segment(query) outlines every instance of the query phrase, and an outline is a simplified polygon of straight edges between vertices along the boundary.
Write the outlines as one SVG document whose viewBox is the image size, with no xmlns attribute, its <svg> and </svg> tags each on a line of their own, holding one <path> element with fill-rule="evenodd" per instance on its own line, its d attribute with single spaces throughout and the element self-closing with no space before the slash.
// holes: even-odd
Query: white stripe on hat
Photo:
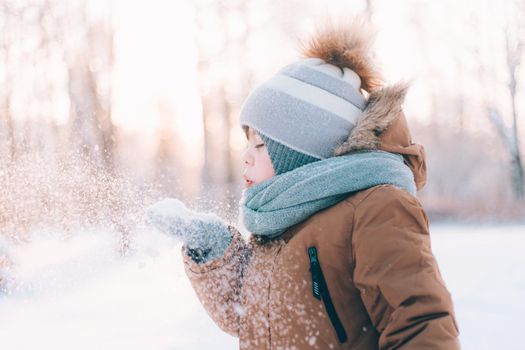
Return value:
<svg viewBox="0 0 525 350">
<path fill-rule="evenodd" d="M 276 75 L 265 83 L 266 87 L 275 89 L 297 98 L 307 103 L 330 112 L 347 121 L 355 125 L 356 125 L 362 112 L 359 108 L 339 97 L 330 93 L 325 90 L 290 77 L 282 75 Z"/>
</svg>

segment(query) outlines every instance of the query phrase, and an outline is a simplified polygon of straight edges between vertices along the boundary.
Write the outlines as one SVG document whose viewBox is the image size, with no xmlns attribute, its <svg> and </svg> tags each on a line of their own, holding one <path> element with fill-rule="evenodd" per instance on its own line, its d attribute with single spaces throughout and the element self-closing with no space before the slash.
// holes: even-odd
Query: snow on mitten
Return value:
<svg viewBox="0 0 525 350">
<path fill-rule="evenodd" d="M 195 262 L 206 262 L 220 257 L 223 255 L 231 241 L 232 237 L 227 225 L 216 215 L 211 213 L 202 213 L 196 212 L 186 207 L 184 203 L 177 199 L 168 198 L 160 201 L 149 207 L 147 211 L 150 221 L 157 229 L 174 237 L 186 245 L 190 255 Z"/>
</svg>

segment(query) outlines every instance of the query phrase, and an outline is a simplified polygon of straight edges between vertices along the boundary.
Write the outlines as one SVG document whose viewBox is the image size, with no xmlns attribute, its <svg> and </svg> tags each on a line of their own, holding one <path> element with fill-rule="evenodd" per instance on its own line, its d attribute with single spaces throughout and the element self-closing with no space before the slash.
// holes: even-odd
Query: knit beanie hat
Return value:
<svg viewBox="0 0 525 350">
<path fill-rule="evenodd" d="M 300 60 L 281 69 L 276 75 L 253 90 L 244 103 L 240 115 L 240 122 L 243 127 L 253 128 L 264 141 L 276 174 L 281 174 L 312 162 L 334 156 L 334 150 L 344 142 L 359 120 L 367 103 L 361 92 L 361 79 L 352 69 L 327 63 L 323 59 L 314 57 Z"/>
</svg>

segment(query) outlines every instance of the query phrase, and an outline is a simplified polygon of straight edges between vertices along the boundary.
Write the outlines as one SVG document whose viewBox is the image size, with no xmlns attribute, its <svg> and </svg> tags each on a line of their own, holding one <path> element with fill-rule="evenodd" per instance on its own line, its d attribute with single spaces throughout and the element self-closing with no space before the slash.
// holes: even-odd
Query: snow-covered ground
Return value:
<svg viewBox="0 0 525 350">
<path fill-rule="evenodd" d="M 153 230 L 144 229 L 134 235 L 132 253 L 123 258 L 116 253 L 118 242 L 115 234 L 103 230 L 87 231 L 68 237 L 62 234 L 40 232 L 28 243 L 11 247 L 14 264 L 8 294 L 0 296 L 0 348 L 4 350 L 46 349 L 60 350 L 101 349 L 151 350 L 172 349 L 237 349 L 237 341 L 219 330 L 212 322 L 201 307 L 185 277 L 180 258 L 180 246 L 167 237 Z M 524 349 L 520 339 L 525 311 L 525 256 L 525 226 L 470 226 L 436 225 L 431 228 L 433 248 L 439 262 L 443 276 L 453 294 L 464 349 Z"/>
</svg>

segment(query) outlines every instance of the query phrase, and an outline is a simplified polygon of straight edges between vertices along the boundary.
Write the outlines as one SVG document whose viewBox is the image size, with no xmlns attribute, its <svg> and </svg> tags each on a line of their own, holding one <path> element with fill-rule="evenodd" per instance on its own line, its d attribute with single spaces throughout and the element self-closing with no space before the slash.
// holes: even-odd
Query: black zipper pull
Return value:
<svg viewBox="0 0 525 350">
<path fill-rule="evenodd" d="M 309 247 L 308 252 L 310 263 L 310 267 L 309 271 L 311 272 L 312 278 L 312 289 L 314 297 L 321 300 L 321 284 L 320 267 L 319 262 L 317 256 L 317 251 L 315 247 Z"/>
</svg>

